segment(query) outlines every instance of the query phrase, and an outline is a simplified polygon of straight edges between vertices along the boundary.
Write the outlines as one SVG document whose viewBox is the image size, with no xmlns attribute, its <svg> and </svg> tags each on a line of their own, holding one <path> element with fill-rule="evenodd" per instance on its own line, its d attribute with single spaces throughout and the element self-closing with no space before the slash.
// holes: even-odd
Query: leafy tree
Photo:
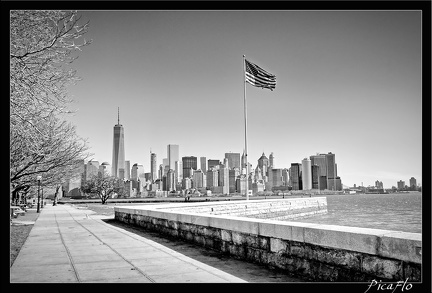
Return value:
<svg viewBox="0 0 432 293">
<path fill-rule="evenodd" d="M 103 174 L 93 176 L 82 185 L 81 191 L 88 194 L 97 194 L 103 204 L 105 204 L 109 198 L 115 195 L 119 196 L 123 196 L 127 194 L 127 187 L 124 180 L 117 177 L 111 176 L 106 172 Z"/>
</svg>

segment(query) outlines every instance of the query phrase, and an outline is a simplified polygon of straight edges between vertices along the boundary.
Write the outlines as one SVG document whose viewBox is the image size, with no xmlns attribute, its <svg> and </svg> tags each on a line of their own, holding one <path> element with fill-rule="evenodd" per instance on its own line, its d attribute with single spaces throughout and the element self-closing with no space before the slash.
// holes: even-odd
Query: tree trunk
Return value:
<svg viewBox="0 0 432 293">
<path fill-rule="evenodd" d="M 61 186 L 62 185 L 58 185 L 57 184 L 56 189 L 53 201 L 53 206 L 55 206 L 57 202 L 58 192 Z"/>
<path fill-rule="evenodd" d="M 16 202 L 16 198 L 18 197 L 18 194 L 19 190 L 18 189 L 14 189 L 12 192 L 12 203 L 15 202 Z"/>
<path fill-rule="evenodd" d="M 19 201 L 19 198 L 20 194 L 19 194 L 21 190 L 27 191 L 28 190 L 30 186 L 22 186 L 15 188 L 12 192 L 12 202 L 16 201 L 15 202 L 17 205 Z"/>
<path fill-rule="evenodd" d="M 107 197 L 105 195 L 101 194 L 99 196 L 101 200 L 102 204 L 105 204 L 107 200 Z"/>
</svg>

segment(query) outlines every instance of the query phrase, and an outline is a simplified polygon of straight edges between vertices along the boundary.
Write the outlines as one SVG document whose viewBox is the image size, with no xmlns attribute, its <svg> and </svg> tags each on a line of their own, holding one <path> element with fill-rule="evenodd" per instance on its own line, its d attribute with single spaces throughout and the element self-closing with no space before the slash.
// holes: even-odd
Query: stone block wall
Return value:
<svg viewBox="0 0 432 293">
<path fill-rule="evenodd" d="M 143 208 L 133 207 L 115 207 L 115 218 L 119 221 L 178 238 L 225 253 L 233 257 L 281 269 L 310 281 L 340 281 L 369 282 L 375 279 L 385 281 L 404 281 L 408 278 L 410 282 L 421 281 L 421 234 L 328 225 L 255 219 L 240 217 L 191 213 L 180 213 L 175 209 L 169 210 L 164 206 Z"/>
</svg>

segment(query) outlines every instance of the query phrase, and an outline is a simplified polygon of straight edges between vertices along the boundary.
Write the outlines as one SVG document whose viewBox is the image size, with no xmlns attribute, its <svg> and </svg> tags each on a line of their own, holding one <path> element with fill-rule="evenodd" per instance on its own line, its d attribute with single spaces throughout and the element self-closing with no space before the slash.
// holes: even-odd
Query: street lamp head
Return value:
<svg viewBox="0 0 432 293">
<path fill-rule="evenodd" d="M 40 175 L 38 176 L 37 177 L 37 181 L 41 181 L 42 180 L 42 176 Z"/>
</svg>

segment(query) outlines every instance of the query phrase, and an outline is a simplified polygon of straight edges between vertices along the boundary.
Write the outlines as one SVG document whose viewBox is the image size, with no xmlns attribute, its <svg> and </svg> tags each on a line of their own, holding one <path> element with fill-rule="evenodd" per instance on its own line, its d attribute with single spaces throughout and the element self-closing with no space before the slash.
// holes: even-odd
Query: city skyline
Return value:
<svg viewBox="0 0 432 293">
<path fill-rule="evenodd" d="M 333 185 L 333 180 L 341 180 L 342 186 L 349 187 L 374 187 L 383 189 L 389 189 L 400 185 L 400 181 L 405 183 L 406 180 L 398 180 L 394 185 L 383 187 L 382 181 L 376 180 L 373 185 L 369 184 L 365 185 L 361 181 L 359 185 L 355 183 L 351 186 L 344 184 L 340 174 L 338 174 L 337 169 L 338 164 L 335 161 L 335 154 L 330 152 L 328 154 L 320 153 L 312 154 L 298 162 L 292 162 L 290 166 L 286 166 L 273 168 L 275 170 L 288 170 L 294 165 L 299 165 L 302 169 L 302 173 L 309 177 L 310 181 L 310 185 L 307 189 L 312 189 L 313 184 L 312 177 L 313 167 L 319 168 L 319 174 L 325 176 L 328 171 L 331 176 L 328 179 L 331 185 L 331 189 Z M 186 178 L 193 179 L 193 176 L 184 176 L 183 172 L 188 168 L 191 168 L 189 160 L 193 159 L 196 166 L 193 170 L 201 171 L 205 173 L 209 171 L 213 168 L 212 164 L 204 170 L 201 165 L 198 165 L 198 157 L 194 156 L 181 156 L 178 154 L 178 160 L 173 163 L 180 162 L 183 166 L 181 173 L 181 178 Z M 212 161 L 212 163 L 218 165 L 222 164 L 226 166 L 228 165 L 230 170 L 233 169 L 228 162 L 231 158 L 230 155 L 240 155 L 240 153 L 225 153 L 225 157 L 222 161 L 218 159 L 207 159 L 205 163 Z M 263 169 L 259 161 L 266 155 L 263 153 L 255 165 L 248 160 L 248 164 L 251 166 L 250 173 L 252 178 L 256 168 Z M 172 171 L 177 172 L 177 167 L 175 164 L 173 169 L 169 165 L 169 159 L 165 157 L 161 163 L 156 165 L 161 166 L 168 164 L 164 166 L 167 172 L 171 170 Z M 142 163 L 134 163 L 134 166 L 141 166 L 141 174 L 148 173 L 150 178 L 154 178 L 151 170 L 144 170 Z M 168 144 L 167 147 L 167 157 L 171 153 L 171 149 L 174 145 L 176 156 L 179 151 L 179 145 Z M 408 180 L 410 183 L 408 187 L 414 186 L 422 186 L 417 184 L 417 178 L 412 177 Z M 150 154 L 151 166 L 155 161 L 157 164 L 155 153 L 151 152 Z M 329 160 L 330 164 L 319 162 L 318 157 L 323 157 L 324 161 Z M 273 151 L 269 154 L 272 159 L 270 165 L 274 167 L 273 160 Z M 155 176 L 156 179 L 152 179 L 153 183 L 157 179 L 161 180 L 160 176 Z M 129 172 L 133 172 L 133 168 L 124 171 L 125 173 Z M 188 160 L 188 163 L 185 168 L 185 160 Z M 89 163 L 86 159 L 85 164 Z M 127 159 L 125 162 L 130 163 Z M 326 157 L 330 157 L 330 159 L 326 159 Z M 95 162 L 99 162 L 98 160 L 94 160 Z M 336 177 L 332 175 L 336 173 Z M 130 178 L 126 174 L 126 178 Z M 381 184 L 379 187 L 377 182 Z M 305 160 L 308 165 L 305 165 Z M 237 167 L 236 164 L 232 167 Z"/>
<path fill-rule="evenodd" d="M 90 21 L 88 37 L 94 42 L 84 49 L 72 66 L 83 79 L 70 89 L 77 113 L 68 119 L 77 127 L 78 134 L 88 139 L 94 161 L 105 162 L 112 156 L 112 128 L 116 121 L 117 107 L 121 110 L 124 130 L 125 160 L 143 165 L 145 172 L 150 172 L 150 152 L 157 154 L 157 167 L 167 155 L 167 144 L 179 145 L 180 157 L 193 156 L 223 161 L 225 153 L 244 153 L 243 80 L 242 56 L 277 76 L 276 88 L 273 92 L 246 85 L 248 109 L 248 161 L 255 168 L 260 155 L 274 153 L 276 168 L 287 168 L 314 154 L 331 152 L 337 155 L 337 171 L 345 186 L 374 185 L 376 180 L 382 181 L 386 189 L 395 186 L 399 180 L 408 181 L 412 177 L 422 184 L 421 161 L 421 11 L 82 11 L 82 21 Z"/>
</svg>

